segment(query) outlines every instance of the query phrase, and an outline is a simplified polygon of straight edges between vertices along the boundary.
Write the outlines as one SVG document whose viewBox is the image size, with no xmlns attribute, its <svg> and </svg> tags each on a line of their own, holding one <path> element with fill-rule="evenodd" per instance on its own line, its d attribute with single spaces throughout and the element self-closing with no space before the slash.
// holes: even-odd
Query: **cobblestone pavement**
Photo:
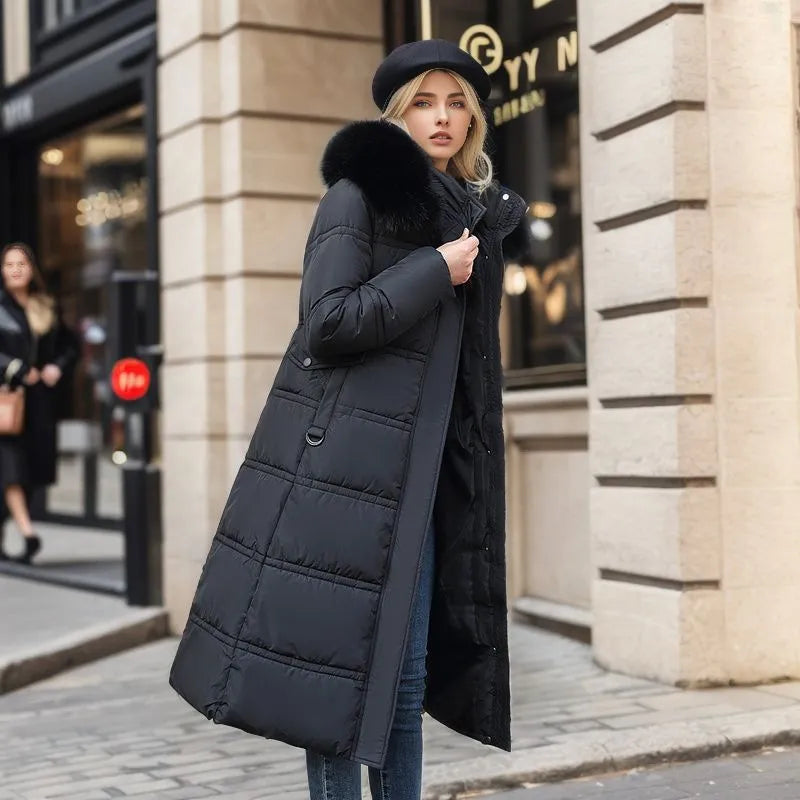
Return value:
<svg viewBox="0 0 800 800">
<path fill-rule="evenodd" d="M 778 748 L 759 753 L 671 766 L 650 770 L 638 770 L 618 775 L 607 776 L 519 790 L 487 796 L 483 800 L 686 800 L 690 798 L 701 798 L 705 800 L 798 800 L 800 796 L 800 750 Z"/>
<path fill-rule="evenodd" d="M 82 667 L 0 698 L 0 800 L 99 800 L 132 796 L 162 800 L 192 800 L 219 795 L 230 800 L 307 800 L 302 751 L 210 723 L 181 700 L 167 684 L 167 672 L 178 640 L 170 638 Z M 593 664 L 589 647 L 519 624 L 512 626 L 513 735 L 516 758 L 525 757 L 535 766 L 545 762 L 548 752 L 576 752 L 591 739 L 606 747 L 609 741 L 641 742 L 649 730 L 663 732 L 677 721 L 697 721 L 698 725 L 738 719 L 739 723 L 800 710 L 800 684 L 786 684 L 754 689 L 724 689 L 689 692 L 605 672 Z M 426 717 L 426 784 L 440 786 L 494 757 L 503 765 L 508 755 L 458 736 Z"/>
</svg>

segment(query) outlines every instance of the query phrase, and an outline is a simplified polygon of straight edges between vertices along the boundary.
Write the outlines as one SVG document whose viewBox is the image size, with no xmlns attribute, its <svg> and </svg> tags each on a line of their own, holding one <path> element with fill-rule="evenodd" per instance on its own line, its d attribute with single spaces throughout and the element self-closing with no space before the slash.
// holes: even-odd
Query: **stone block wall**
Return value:
<svg viewBox="0 0 800 800">
<path fill-rule="evenodd" d="M 761 681 L 800 673 L 800 621 L 789 611 L 800 601 L 800 554 L 796 533 L 800 510 L 800 455 L 798 378 L 794 47 L 789 0 L 696 0 L 689 2 L 583 0 L 579 4 L 583 167 L 589 368 L 594 647 L 598 662 L 615 669 L 680 684 Z"/>
<path fill-rule="evenodd" d="M 323 147 L 333 132 L 350 119 L 376 116 L 369 94 L 370 79 L 383 53 L 380 4 L 366 0 L 160 0 L 158 9 L 159 75 L 161 269 L 165 360 L 163 370 L 164 590 L 174 629 L 181 630 L 222 507 L 297 317 L 299 281 L 306 235 L 323 189 L 318 166 Z"/>
</svg>

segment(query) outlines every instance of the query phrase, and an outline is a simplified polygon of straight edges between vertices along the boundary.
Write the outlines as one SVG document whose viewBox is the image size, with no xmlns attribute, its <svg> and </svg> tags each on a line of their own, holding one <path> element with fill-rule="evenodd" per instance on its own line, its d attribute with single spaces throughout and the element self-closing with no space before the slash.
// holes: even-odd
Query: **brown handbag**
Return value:
<svg viewBox="0 0 800 800">
<path fill-rule="evenodd" d="M 23 387 L 12 390 L 7 386 L 1 386 L 0 391 L 0 435 L 18 435 L 22 432 L 24 424 L 25 396 Z"/>
</svg>

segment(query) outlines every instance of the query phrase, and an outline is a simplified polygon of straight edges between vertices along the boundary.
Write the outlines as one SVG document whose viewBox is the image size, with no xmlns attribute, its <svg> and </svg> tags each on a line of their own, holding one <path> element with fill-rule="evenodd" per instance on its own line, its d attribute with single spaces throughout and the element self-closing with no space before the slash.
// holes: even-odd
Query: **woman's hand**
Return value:
<svg viewBox="0 0 800 800">
<path fill-rule="evenodd" d="M 478 253 L 479 239 L 475 236 L 470 236 L 466 227 L 460 238 L 444 244 L 436 249 L 444 256 L 449 270 L 452 284 L 457 285 L 465 283 L 472 275 L 473 263 Z"/>
<path fill-rule="evenodd" d="M 56 386 L 62 375 L 62 370 L 56 365 L 52 364 L 48 364 L 41 370 L 41 380 L 49 387 Z"/>
<path fill-rule="evenodd" d="M 39 382 L 41 375 L 40 371 L 36 367 L 31 367 L 25 375 L 22 381 L 25 385 L 30 386 L 34 385 Z"/>
</svg>

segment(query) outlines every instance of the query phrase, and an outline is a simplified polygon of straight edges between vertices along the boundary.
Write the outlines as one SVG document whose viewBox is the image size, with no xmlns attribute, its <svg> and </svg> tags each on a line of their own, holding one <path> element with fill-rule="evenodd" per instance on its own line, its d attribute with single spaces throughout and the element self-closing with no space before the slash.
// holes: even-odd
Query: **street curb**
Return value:
<svg viewBox="0 0 800 800">
<path fill-rule="evenodd" d="M 0 661 L 0 695 L 7 693 L 52 676 L 65 670 L 127 650 L 168 635 L 168 616 L 166 610 L 159 608 L 148 608 L 137 611 L 128 611 L 124 618 L 90 627 L 52 641 L 47 645 Z"/>
<path fill-rule="evenodd" d="M 699 760 L 775 746 L 800 744 L 800 708 L 789 708 L 747 712 L 697 721 L 673 723 L 640 728 L 567 735 L 569 741 L 522 750 L 508 754 L 491 755 L 461 763 L 440 764 L 427 768 L 424 800 L 456 800 L 465 796 L 520 788 L 526 785 L 547 783 L 672 762 Z"/>
</svg>

